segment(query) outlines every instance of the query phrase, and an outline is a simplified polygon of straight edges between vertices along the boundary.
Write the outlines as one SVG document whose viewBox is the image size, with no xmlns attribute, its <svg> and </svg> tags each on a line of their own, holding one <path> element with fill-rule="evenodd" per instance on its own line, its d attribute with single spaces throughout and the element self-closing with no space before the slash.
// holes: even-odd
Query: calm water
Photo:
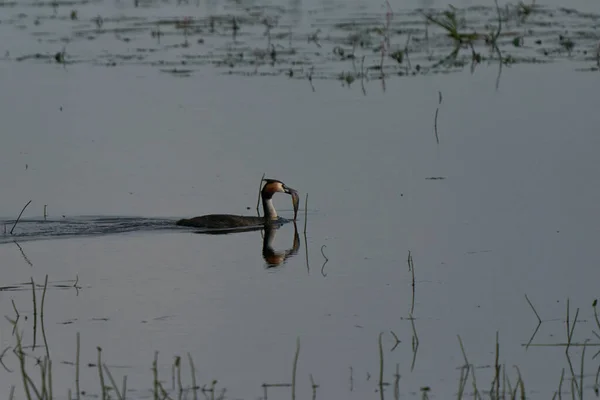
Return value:
<svg viewBox="0 0 600 400">
<path fill-rule="evenodd" d="M 598 37 L 579 41 L 590 53 L 559 54 L 547 63 L 522 62 L 504 66 L 497 91 L 498 63 L 485 61 L 471 73 L 468 66 L 408 78 L 389 75 L 383 92 L 380 79 L 370 77 L 363 92 L 359 81 L 348 87 L 335 78 L 338 70 L 351 70 L 353 64 L 318 55 L 320 79 L 309 80 L 254 74 L 255 64 L 230 69 L 198 63 L 187 78 L 167 73 L 147 59 L 106 68 L 101 54 L 134 54 L 138 42 L 157 47 L 155 59 L 181 59 L 165 43 L 181 43 L 182 36 L 155 41 L 148 28 L 118 49 L 106 33 L 93 40 L 69 43 L 66 67 L 44 59 L 15 60 L 20 56 L 37 52 L 52 55 L 64 45 L 37 39 L 30 26 L 34 14 L 52 16 L 52 7 L 5 6 L 0 29 L 13 35 L 0 49 L 10 53 L 0 65 L 2 138 L 0 149 L 1 220 L 13 220 L 27 201 L 32 200 L 16 230 L 18 242 L 2 236 L 0 314 L 14 320 L 13 300 L 20 314 L 18 324 L 25 346 L 33 345 L 33 307 L 29 279 L 40 285 L 50 276 L 44 307 L 45 329 L 52 359 L 55 397 L 66 398 L 68 388 L 74 390 L 76 334 L 81 332 L 81 388 L 89 397 L 99 395 L 96 346 L 116 379 L 128 375 L 128 398 L 152 398 L 154 351 L 159 351 L 159 375 L 170 390 L 173 357 L 183 356 L 183 384 L 191 384 L 186 352 L 194 358 L 198 384 L 226 388 L 226 398 L 256 399 L 264 395 L 262 384 L 290 383 L 297 337 L 301 344 L 297 374 L 297 398 L 311 398 L 311 374 L 320 399 L 380 398 L 378 334 L 383 331 L 385 398 L 394 398 L 394 375 L 398 364 L 400 397 L 416 397 L 426 385 L 432 398 L 456 397 L 464 358 L 456 335 L 461 337 L 469 362 L 474 364 L 479 391 L 491 389 L 497 331 L 500 339 L 500 361 L 514 388 L 519 367 L 529 398 L 550 398 L 556 390 L 564 367 L 563 395 L 570 395 L 573 374 L 579 381 L 582 347 L 571 347 L 572 373 L 563 347 L 525 347 L 538 323 L 524 296 L 529 297 L 543 321 L 533 344 L 565 343 L 567 298 L 571 304 L 570 323 L 580 307 L 573 342 L 591 341 L 585 353 L 583 397 L 592 397 L 598 367 L 593 300 L 598 296 L 597 207 L 600 197 L 597 173 L 600 117 L 597 111 L 598 77 L 591 51 Z M 222 212 L 253 215 L 261 174 L 280 179 L 309 197 L 305 242 L 303 208 L 299 217 L 300 250 L 278 268 L 266 268 L 261 231 L 213 237 L 170 226 L 176 218 Z M 142 7 L 102 2 L 75 6 L 84 26 L 98 15 L 137 15 L 147 19 L 187 15 L 196 5 Z M 335 3 L 306 4 L 298 11 L 307 33 L 318 18 L 343 18 L 359 9 L 385 14 L 385 5 L 344 4 L 336 15 Z M 16 385 L 16 398 L 24 398 L 18 362 L 11 348 L 2 360 L 12 372 L 0 368 L 1 397 Z M 62 5 L 57 11 L 64 19 L 48 22 L 49 37 L 70 36 L 77 31 Z M 294 224 L 288 224 L 277 230 L 272 245 L 279 252 L 294 247 Z M 92 230 L 59 239 L 50 236 L 62 226 L 80 221 Z M 17 345 L 11 322 L 0 320 L 1 349 Z M 273 199 L 282 216 L 292 217 L 290 197 L 281 194 Z M 258 25 L 239 46 L 264 43 L 264 28 Z M 406 12 L 421 7 L 444 9 L 445 3 L 391 4 Z M 269 388 L 268 399 L 290 398 L 290 388 Z M 234 12 L 233 4 L 200 4 L 216 13 Z M 45 354 L 44 348 L 27 349 L 29 366 Z M 582 11 L 597 11 L 591 2 L 568 5 Z M 597 19 L 581 17 L 586 31 L 594 31 Z M 321 43 L 330 55 L 335 41 L 324 34 Z M 407 264 L 409 251 L 414 261 L 415 291 Z M 21 13 L 27 14 L 27 29 L 12 22 Z M 434 137 L 434 117 L 437 106 L 439 142 Z M 533 47 L 519 50 L 525 59 L 537 51 Z M 52 224 L 41 223 L 45 204 Z M 38 319 L 36 343 L 43 343 Z M 261 63 L 258 72 L 277 69 Z M 188 51 L 204 54 L 195 43 Z M 38 318 L 42 292 L 37 293 Z M 471 379 L 464 390 L 471 396 Z M 40 374 L 30 367 L 37 383 Z"/>
</svg>

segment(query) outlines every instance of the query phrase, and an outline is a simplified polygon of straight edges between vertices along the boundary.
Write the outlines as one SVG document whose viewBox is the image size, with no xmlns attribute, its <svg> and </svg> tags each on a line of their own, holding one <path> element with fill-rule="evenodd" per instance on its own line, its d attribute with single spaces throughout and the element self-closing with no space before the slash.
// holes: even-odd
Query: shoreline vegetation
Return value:
<svg viewBox="0 0 600 400">
<path fill-rule="evenodd" d="M 73 387 L 63 382 L 54 382 L 52 373 L 56 355 L 51 354 L 51 345 L 47 340 L 44 308 L 48 289 L 80 290 L 79 280 L 50 282 L 46 274 L 43 285 L 35 283 L 32 277 L 30 282 L 1 287 L 2 291 L 30 290 L 32 295 L 31 309 L 18 311 L 21 306 L 12 301 L 14 315 L 4 316 L 12 325 L 13 345 L 4 348 L 0 354 L 0 364 L 6 373 L 12 373 L 21 384 L 14 383 L 7 393 L 9 399 L 15 399 L 16 390 L 22 390 L 25 400 L 77 399 L 92 396 L 102 399 L 120 399 L 146 397 L 143 392 L 154 399 L 227 399 L 227 388 L 220 386 L 216 379 L 206 383 L 198 383 L 195 364 L 190 353 L 175 356 L 170 366 L 171 376 L 159 376 L 159 352 L 155 352 L 151 367 L 153 385 L 147 388 L 127 389 L 127 375 L 116 376 L 102 357 L 102 347 L 97 347 L 97 358 L 95 362 L 83 362 L 86 366 L 97 370 L 97 383 L 94 388 L 80 388 L 81 366 L 81 355 L 80 333 L 76 332 L 72 355 L 59 355 L 61 359 L 74 359 L 62 363 L 74 366 Z M 592 304 L 594 328 L 585 340 L 577 342 L 573 340 L 576 327 L 581 323 L 579 307 L 573 312 L 568 298 L 565 318 L 565 339 L 550 343 L 543 343 L 535 340 L 541 325 L 547 321 L 541 318 L 530 299 L 525 294 L 525 300 L 535 316 L 536 326 L 528 342 L 519 345 L 526 348 L 535 347 L 564 348 L 565 357 L 568 367 L 560 369 L 560 375 L 548 380 L 548 385 L 554 389 L 554 398 L 565 396 L 580 399 L 599 393 L 600 385 L 600 365 L 597 360 L 600 350 L 600 324 L 596 299 Z M 457 349 L 464 362 L 456 367 L 458 376 L 455 393 L 439 393 L 435 391 L 436 381 L 432 380 L 430 385 L 421 387 L 419 396 L 424 399 L 434 396 L 465 398 L 515 399 L 535 398 L 534 393 L 541 388 L 530 389 L 527 385 L 527 378 L 517 365 L 508 365 L 501 362 L 501 344 L 500 333 L 496 332 L 495 342 L 490 346 L 493 351 L 493 365 L 484 366 L 493 373 L 485 373 L 487 380 L 477 375 L 482 367 L 469 361 L 467 346 L 457 334 Z M 403 344 L 394 331 L 380 332 L 373 350 L 377 352 L 379 363 L 366 378 L 380 399 L 389 398 L 398 399 L 403 395 L 398 362 L 392 370 L 386 359 L 387 354 Z M 292 399 L 296 399 L 296 392 L 299 385 L 307 385 L 305 377 L 297 377 L 297 368 L 301 358 L 301 338 L 297 338 L 289 382 L 262 382 L 263 399 L 267 399 L 271 390 L 288 390 Z M 419 341 L 412 310 L 409 317 L 413 331 L 409 346 L 413 355 L 411 372 L 418 357 Z M 25 343 L 22 321 L 23 315 L 33 316 L 31 343 Z M 308 378 L 313 399 L 319 398 L 319 379 L 310 374 Z M 349 370 L 350 391 L 354 390 L 357 380 L 352 365 Z M 384 349 L 383 337 L 396 341 L 392 349 Z M 593 353 L 591 359 L 596 371 L 595 378 L 585 367 Z M 413 280 L 412 286 L 414 291 L 414 262 L 410 253 L 408 263 Z M 574 349 L 580 350 L 580 354 L 573 354 Z M 69 387 L 66 392 L 56 389 Z M 368 380 L 371 374 L 378 379 Z M 42 344 L 37 338 L 41 336 Z"/>
</svg>

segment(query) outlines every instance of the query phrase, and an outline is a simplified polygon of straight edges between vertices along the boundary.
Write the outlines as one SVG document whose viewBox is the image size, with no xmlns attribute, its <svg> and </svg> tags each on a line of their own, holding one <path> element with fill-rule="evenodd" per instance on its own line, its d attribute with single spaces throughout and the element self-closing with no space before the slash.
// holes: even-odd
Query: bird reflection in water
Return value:
<svg viewBox="0 0 600 400">
<path fill-rule="evenodd" d="M 282 265 L 291 257 L 297 254 L 297 253 L 300 248 L 300 239 L 297 228 L 296 221 L 293 222 L 294 228 L 294 235 L 292 247 L 287 250 L 281 251 L 276 251 L 272 245 L 278 228 L 275 228 L 271 226 L 266 226 L 264 232 L 262 254 L 268 268 L 274 268 Z"/>
<path fill-rule="evenodd" d="M 285 222 L 280 224 L 266 224 L 262 226 L 247 227 L 242 229 L 240 228 L 229 230 L 204 230 L 196 231 L 197 234 L 224 235 L 228 234 L 253 231 L 264 230 L 263 234 L 262 255 L 268 269 L 282 266 L 287 260 L 297 254 L 300 248 L 300 237 L 297 229 L 297 225 L 295 221 L 293 221 L 294 231 L 293 241 L 290 248 L 286 250 L 276 250 L 273 248 L 273 244 L 277 231 Z"/>
</svg>

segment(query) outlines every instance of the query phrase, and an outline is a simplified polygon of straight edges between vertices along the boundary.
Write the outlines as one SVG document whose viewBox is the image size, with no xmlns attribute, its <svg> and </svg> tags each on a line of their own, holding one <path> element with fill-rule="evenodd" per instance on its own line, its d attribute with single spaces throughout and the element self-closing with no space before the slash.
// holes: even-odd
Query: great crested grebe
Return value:
<svg viewBox="0 0 600 400">
<path fill-rule="evenodd" d="M 271 179 L 264 179 L 265 184 L 262 188 L 261 193 L 264 215 L 263 217 L 253 216 L 246 216 L 226 214 L 212 214 L 186 219 L 182 219 L 176 222 L 176 225 L 200 228 L 213 229 L 230 229 L 250 227 L 255 227 L 280 222 L 288 222 L 279 218 L 272 202 L 273 195 L 278 192 L 290 194 L 292 197 L 294 209 L 294 218 L 296 215 L 299 201 L 299 197 L 297 191 L 287 186 L 282 181 Z"/>
</svg>

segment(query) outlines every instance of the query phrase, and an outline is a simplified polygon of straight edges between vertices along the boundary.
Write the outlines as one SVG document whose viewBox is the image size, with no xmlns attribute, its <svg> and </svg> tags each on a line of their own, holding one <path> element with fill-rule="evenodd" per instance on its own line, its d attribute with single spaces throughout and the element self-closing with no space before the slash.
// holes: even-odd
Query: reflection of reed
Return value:
<svg viewBox="0 0 600 400">
<path fill-rule="evenodd" d="M 44 342 L 44 346 L 46 351 L 47 360 L 48 359 L 50 363 L 50 357 L 49 348 L 46 335 L 44 321 L 44 307 L 47 288 L 48 280 L 48 276 L 46 273 L 45 280 L 42 295 L 41 307 L 40 312 L 40 317 L 41 329 Z"/>
<path fill-rule="evenodd" d="M 292 383 L 292 400 L 295 400 L 296 396 L 296 383 L 297 367 L 300 349 L 300 340 L 301 339 L 297 338 L 296 345 L 296 350 L 294 358 L 293 366 Z"/>
<path fill-rule="evenodd" d="M 20 245 L 16 240 L 12 241 L 16 244 L 19 249 L 24 260 L 31 266 L 33 266 L 32 262 L 29 260 L 25 253 L 23 249 Z"/>
<path fill-rule="evenodd" d="M 538 331 L 542 323 L 542 321 L 539 315 L 531 302 L 526 294 L 525 293 L 525 297 L 530 306 L 535 314 L 538 320 L 538 323 L 531 337 L 526 346 L 526 350 L 532 342 Z"/>
<path fill-rule="evenodd" d="M 434 131 L 437 144 L 439 144 L 438 128 L 438 122 L 439 106 L 441 105 L 442 101 L 442 95 L 441 91 L 438 91 L 438 107 L 436 108 L 434 120 Z"/>
<path fill-rule="evenodd" d="M 419 346 L 419 340 L 414 321 L 415 319 L 411 313 L 410 317 L 413 334 L 411 342 L 412 348 L 413 356 L 411 364 L 411 373 L 414 369 L 414 368 L 416 361 L 417 354 Z"/>
<path fill-rule="evenodd" d="M 305 209 L 304 228 L 304 232 L 303 230 L 305 245 L 305 255 L 307 271 L 310 275 L 309 256 L 308 252 L 307 233 L 307 210 L 308 210 L 307 206 L 308 198 L 308 192 L 305 197 Z"/>
<path fill-rule="evenodd" d="M 327 275 L 324 271 L 325 265 L 327 264 L 329 260 L 325 254 L 323 250 L 325 247 L 326 249 L 326 245 L 322 245 L 321 249 L 321 253 L 325 260 L 323 264 L 321 269 L 321 273 L 323 277 L 326 277 Z"/>
</svg>

